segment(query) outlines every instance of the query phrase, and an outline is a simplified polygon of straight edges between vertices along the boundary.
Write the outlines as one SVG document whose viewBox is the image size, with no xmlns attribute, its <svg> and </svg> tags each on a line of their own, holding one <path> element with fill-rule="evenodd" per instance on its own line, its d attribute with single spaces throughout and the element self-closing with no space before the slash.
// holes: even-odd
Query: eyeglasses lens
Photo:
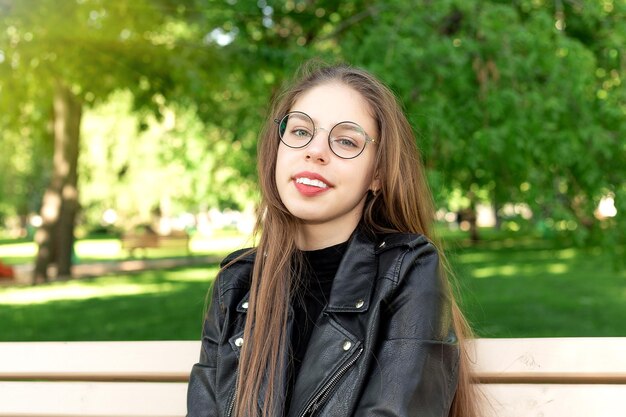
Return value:
<svg viewBox="0 0 626 417">
<path fill-rule="evenodd" d="M 366 138 L 361 128 L 356 124 L 348 122 L 343 122 L 336 125 L 330 132 L 330 145 L 333 152 L 340 157 L 348 159 L 358 156 L 364 148 L 366 144 Z"/>
<path fill-rule="evenodd" d="M 306 146 L 310 141 L 314 133 L 314 124 L 310 117 L 302 113 L 288 113 L 281 121 L 279 125 L 279 133 L 282 141 L 288 146 L 294 148 L 298 148 Z"/>
<path fill-rule="evenodd" d="M 343 122 L 336 125 L 330 130 L 329 143 L 331 149 L 337 156 L 347 159 L 353 158 L 359 155 L 366 145 L 366 137 L 364 132 L 357 124 L 349 122 Z M 280 122 L 278 126 L 279 135 L 283 143 L 288 146 L 294 148 L 301 148 L 308 145 L 315 133 L 315 126 L 312 120 L 308 115 L 298 112 L 293 112 L 286 115 Z"/>
</svg>

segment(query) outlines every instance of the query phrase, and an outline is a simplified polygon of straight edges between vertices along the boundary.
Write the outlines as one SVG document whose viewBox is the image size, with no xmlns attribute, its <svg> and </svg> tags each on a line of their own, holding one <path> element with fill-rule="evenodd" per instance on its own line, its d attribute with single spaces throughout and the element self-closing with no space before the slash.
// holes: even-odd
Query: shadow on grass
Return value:
<svg viewBox="0 0 626 417">
<path fill-rule="evenodd" d="M 37 287 L 8 290 L 0 293 L 0 321 L 2 325 L 0 340 L 10 341 L 49 340 L 199 340 L 207 292 L 217 271 L 217 266 L 210 266 L 146 272 L 129 275 L 110 276 L 52 284 Z"/>
<path fill-rule="evenodd" d="M 478 336 L 485 337 L 513 337 L 626 336 L 626 327 L 622 324 L 626 317 L 626 271 L 616 271 L 612 268 L 609 256 L 596 249 L 564 249 L 548 247 L 523 247 L 514 249 L 495 246 L 487 248 L 459 250 L 453 258 L 465 310 Z"/>
</svg>

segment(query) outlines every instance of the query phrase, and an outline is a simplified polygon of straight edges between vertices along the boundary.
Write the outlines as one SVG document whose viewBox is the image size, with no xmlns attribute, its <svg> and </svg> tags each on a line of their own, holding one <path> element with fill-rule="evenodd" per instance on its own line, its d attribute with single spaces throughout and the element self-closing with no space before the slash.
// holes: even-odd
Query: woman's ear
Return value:
<svg viewBox="0 0 626 417">
<path fill-rule="evenodd" d="M 376 173 L 373 178 L 371 183 L 370 184 L 369 190 L 370 190 L 375 194 L 380 190 L 381 184 L 380 186 L 380 181 L 378 173 Z"/>
</svg>

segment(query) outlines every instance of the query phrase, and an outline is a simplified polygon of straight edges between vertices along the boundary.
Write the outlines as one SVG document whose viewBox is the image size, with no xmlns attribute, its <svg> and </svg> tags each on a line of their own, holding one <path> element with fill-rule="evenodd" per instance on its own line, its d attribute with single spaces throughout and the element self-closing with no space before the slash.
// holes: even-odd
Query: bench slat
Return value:
<svg viewBox="0 0 626 417">
<path fill-rule="evenodd" d="M 536 339 L 478 339 L 474 341 L 476 348 L 469 351 L 474 363 L 474 373 L 482 383 L 513 383 L 517 382 L 548 383 L 566 382 L 571 384 L 580 383 L 626 383 L 626 338 L 540 338 Z"/>
<path fill-rule="evenodd" d="M 91 417 L 115 415 L 121 417 L 181 417 L 185 415 L 186 383 L 157 383 L 57 382 L 20 382 L 0 382 L 0 417 L 21 416 L 41 417 L 80 416 Z M 481 388 L 491 403 L 483 409 L 483 417 L 522 417 L 557 416 L 580 417 L 601 416 L 606 417 L 621 416 L 626 407 L 626 385 L 571 385 L 487 384 Z"/>
<path fill-rule="evenodd" d="M 62 380 L 81 380 L 104 381 L 110 380 L 145 381 L 187 381 L 192 365 L 198 360 L 200 349 L 200 341 L 139 341 L 137 342 L 13 342 L 0 344 L 0 380 L 39 379 Z"/>
<path fill-rule="evenodd" d="M 96 417 L 108 416 L 127 417 L 166 417 L 185 416 L 186 381 L 192 366 L 199 359 L 200 341 L 147 341 L 143 342 L 16 342 L 0 343 L 0 417 L 16 416 L 47 417 L 75 416 Z M 480 388 L 491 401 L 492 406 L 485 409 L 484 417 L 533 417 L 546 416 L 591 417 L 622 416 L 626 407 L 626 338 L 544 338 L 540 339 L 476 339 L 471 353 L 474 363 L 473 374 L 481 381 Z"/>
<path fill-rule="evenodd" d="M 0 382 L 0 416 L 5 417 L 27 416 L 34 417 L 184 417 L 186 412 L 186 383 L 90 382 Z"/>
<path fill-rule="evenodd" d="M 482 384 L 481 390 L 489 401 L 489 405 L 483 408 L 482 417 L 624 417 L 626 408 L 626 385 L 599 385 L 535 384 Z"/>
</svg>

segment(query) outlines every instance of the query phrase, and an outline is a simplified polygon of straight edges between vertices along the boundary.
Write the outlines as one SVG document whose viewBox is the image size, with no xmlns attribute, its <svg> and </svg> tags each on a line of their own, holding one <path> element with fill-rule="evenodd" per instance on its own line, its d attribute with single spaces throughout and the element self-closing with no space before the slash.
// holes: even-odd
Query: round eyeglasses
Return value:
<svg viewBox="0 0 626 417">
<path fill-rule="evenodd" d="M 377 143 L 374 139 L 370 138 L 360 126 L 353 122 L 346 121 L 338 123 L 329 130 L 322 128 L 316 128 L 314 123 L 310 116 L 305 113 L 297 111 L 288 113 L 281 119 L 274 120 L 278 125 L 278 131 L 280 139 L 285 145 L 291 148 L 302 148 L 308 145 L 319 129 L 328 131 L 328 141 L 331 151 L 340 158 L 347 159 L 355 158 L 361 154 L 368 142 Z"/>
</svg>

